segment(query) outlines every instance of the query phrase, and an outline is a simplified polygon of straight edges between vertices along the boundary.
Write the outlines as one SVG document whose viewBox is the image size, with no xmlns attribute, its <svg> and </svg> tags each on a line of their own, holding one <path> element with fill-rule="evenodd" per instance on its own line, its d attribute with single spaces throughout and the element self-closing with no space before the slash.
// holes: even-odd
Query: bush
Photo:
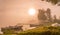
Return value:
<svg viewBox="0 0 60 35">
<path fill-rule="evenodd" d="M 15 35 L 60 35 L 60 27 L 55 27 L 49 26 L 51 27 L 38 27 L 34 29 L 25 31 L 23 31 L 17 34 L 14 34 Z M 9 34 L 5 33 L 4 35 L 13 35 L 13 34 Z M 7 31 L 6 31 L 6 32 L 10 33 Z M 11 31 L 9 32 L 11 33 Z M 13 31 L 12 33 L 14 33 Z"/>
<path fill-rule="evenodd" d="M 18 35 L 60 35 L 60 28 L 59 30 L 60 27 L 53 27 L 49 26 L 51 27 L 43 27 L 39 28 L 41 27 L 34 29 L 30 30 L 19 33 Z"/>
</svg>

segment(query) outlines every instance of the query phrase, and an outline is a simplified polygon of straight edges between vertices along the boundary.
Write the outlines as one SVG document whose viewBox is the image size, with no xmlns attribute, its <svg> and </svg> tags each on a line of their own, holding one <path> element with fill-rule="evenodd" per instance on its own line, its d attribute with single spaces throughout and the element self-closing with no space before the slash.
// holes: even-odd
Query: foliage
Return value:
<svg viewBox="0 0 60 35">
<path fill-rule="evenodd" d="M 51 14 L 51 10 L 48 8 L 46 12 L 47 18 L 47 20 L 51 22 L 52 21 Z"/>
<path fill-rule="evenodd" d="M 46 20 L 47 18 L 45 14 L 45 12 L 42 8 L 42 10 L 39 9 L 38 18 L 40 20 Z"/>
<path fill-rule="evenodd" d="M 41 27 L 34 29 L 22 32 L 17 35 L 60 35 L 60 31 L 59 33 L 60 29 L 60 27 Z"/>
<path fill-rule="evenodd" d="M 34 29 L 25 31 L 19 32 L 21 33 L 14 34 L 10 34 L 8 33 L 9 34 L 6 33 L 2 35 L 60 35 L 60 27 L 56 27 L 48 26 L 46 27 L 38 27 Z M 6 32 L 7 32 L 7 31 L 6 30 Z"/>
<path fill-rule="evenodd" d="M 60 2 L 60 0 L 41 0 L 44 1 L 51 2 L 53 4 L 58 4 L 56 3 Z"/>
</svg>

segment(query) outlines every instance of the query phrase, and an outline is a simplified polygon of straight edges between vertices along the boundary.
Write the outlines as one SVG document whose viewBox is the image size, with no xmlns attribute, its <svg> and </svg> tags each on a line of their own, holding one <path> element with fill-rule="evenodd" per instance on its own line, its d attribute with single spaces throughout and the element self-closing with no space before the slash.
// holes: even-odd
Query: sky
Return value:
<svg viewBox="0 0 60 35">
<path fill-rule="evenodd" d="M 22 24 L 22 23 L 27 24 L 32 22 L 33 23 L 37 23 L 38 21 L 37 17 L 38 11 L 37 12 L 38 9 L 42 9 L 46 10 L 48 8 L 52 9 L 51 10 L 51 14 L 52 16 L 55 15 L 57 16 L 57 19 L 60 15 L 60 6 L 54 5 L 53 5 L 50 3 L 43 1 L 43 2 L 39 0 L 0 0 L 0 27 L 13 26 L 19 23 Z M 32 8 L 36 9 L 36 13 L 34 16 L 29 15 L 28 12 L 28 11 L 31 7 Z"/>
</svg>

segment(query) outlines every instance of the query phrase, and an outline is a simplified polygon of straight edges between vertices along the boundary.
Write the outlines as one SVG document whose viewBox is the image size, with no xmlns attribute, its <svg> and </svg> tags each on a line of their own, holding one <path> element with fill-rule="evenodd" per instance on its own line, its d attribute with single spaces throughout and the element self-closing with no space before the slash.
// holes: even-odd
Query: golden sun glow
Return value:
<svg viewBox="0 0 60 35">
<path fill-rule="evenodd" d="M 30 8 L 28 11 L 28 14 L 31 15 L 35 15 L 36 11 L 34 8 Z"/>
</svg>

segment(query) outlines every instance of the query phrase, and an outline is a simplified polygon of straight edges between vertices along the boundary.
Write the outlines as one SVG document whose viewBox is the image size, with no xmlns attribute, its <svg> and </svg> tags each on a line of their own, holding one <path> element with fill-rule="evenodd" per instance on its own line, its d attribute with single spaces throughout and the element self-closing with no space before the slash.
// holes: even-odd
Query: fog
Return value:
<svg viewBox="0 0 60 35">
<path fill-rule="evenodd" d="M 60 17 L 60 6 L 54 5 L 53 5 L 50 3 L 43 1 L 45 2 L 43 2 L 39 0 L 0 0 L 0 27 L 3 27 L 13 25 L 11 26 L 18 24 L 19 23 L 23 24 L 24 22 L 24 24 L 33 23 L 38 23 L 38 18 L 37 17 L 38 11 L 37 10 L 40 9 L 45 9 L 46 10 L 48 8 L 52 9 L 51 10 L 52 16 L 56 14 L 58 19 L 59 15 Z M 36 9 L 36 13 L 34 16 L 30 16 L 28 13 L 28 9 L 30 8 L 35 8 Z M 33 22 L 32 23 L 32 21 L 33 21 Z"/>
</svg>

